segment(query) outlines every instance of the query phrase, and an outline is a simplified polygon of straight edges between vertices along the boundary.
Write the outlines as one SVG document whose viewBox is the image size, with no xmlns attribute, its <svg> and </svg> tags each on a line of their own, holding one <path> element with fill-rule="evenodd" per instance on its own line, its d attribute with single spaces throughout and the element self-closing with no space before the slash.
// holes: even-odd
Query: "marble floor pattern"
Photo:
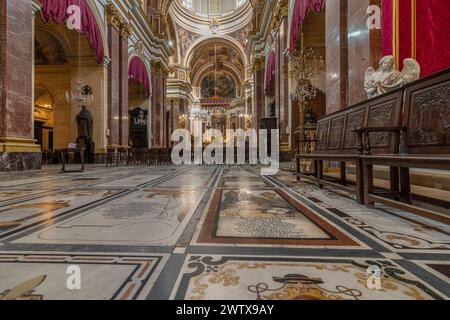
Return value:
<svg viewBox="0 0 450 320">
<path fill-rule="evenodd" d="M 107 299 L 130 300 L 134 299 L 241 300 L 355 300 L 390 299 L 409 300 L 450 299 L 450 226 L 384 206 L 369 209 L 354 202 L 349 194 L 330 189 L 320 189 L 313 184 L 297 181 L 291 172 L 281 171 L 275 176 L 261 176 L 256 166 L 169 166 L 109 168 L 89 165 L 84 173 L 59 173 L 59 167 L 49 166 L 40 171 L 0 175 L 0 299 L 40 300 L 45 299 Z M 73 266 L 80 269 L 80 290 L 68 290 L 67 283 Z M 377 288 L 370 288 L 375 270 L 379 275 Z"/>
</svg>

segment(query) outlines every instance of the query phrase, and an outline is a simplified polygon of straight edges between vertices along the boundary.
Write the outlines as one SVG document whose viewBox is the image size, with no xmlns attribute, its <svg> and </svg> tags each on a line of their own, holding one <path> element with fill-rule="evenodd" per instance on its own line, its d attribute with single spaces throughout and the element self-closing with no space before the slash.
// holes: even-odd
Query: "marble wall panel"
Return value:
<svg viewBox="0 0 450 320">
<path fill-rule="evenodd" d="M 128 61 L 129 57 L 128 50 L 128 39 L 122 36 L 121 35 L 120 42 L 120 74 L 119 72 L 120 83 L 119 110 L 120 108 L 119 141 L 120 145 L 128 146 L 129 142 L 129 128 L 128 119 L 129 93 L 128 70 Z"/>
<path fill-rule="evenodd" d="M 27 170 L 32 170 L 41 169 L 42 165 L 42 157 L 41 153 L 16 153 L 0 152 L 0 172 L 20 171 Z"/>
<path fill-rule="evenodd" d="M 341 0 L 330 0 L 326 2 L 326 99 L 326 108 L 327 114 L 329 114 L 342 109 L 343 102 L 342 99 L 342 93 L 345 94 L 346 90 L 342 92 L 341 87 L 346 87 L 346 77 L 341 77 L 341 57 L 345 59 L 346 51 L 346 46 L 345 39 L 341 39 L 341 24 L 344 28 L 346 16 L 341 14 Z"/>
<path fill-rule="evenodd" d="M 348 0 L 348 104 L 352 105 L 367 99 L 366 93 L 364 89 L 364 75 L 367 68 L 371 66 L 371 41 L 370 32 L 367 26 L 367 9 L 370 4 L 370 0 Z"/>
<path fill-rule="evenodd" d="M 120 143 L 119 125 L 120 121 L 120 76 L 119 78 L 120 70 L 120 38 L 119 31 L 110 24 L 108 35 L 108 43 L 110 50 L 110 56 L 111 62 L 108 71 L 108 126 L 110 130 L 110 135 L 108 141 L 108 145 L 119 145 Z"/>
<path fill-rule="evenodd" d="M 0 18 L 0 65 L 1 75 L 0 92 L 1 96 L 0 113 L 0 136 L 30 139 L 32 138 L 32 78 L 32 64 L 33 60 L 32 49 L 32 18 L 30 1 L 24 0 L 1 0 L 0 7 L 2 10 Z"/>
</svg>

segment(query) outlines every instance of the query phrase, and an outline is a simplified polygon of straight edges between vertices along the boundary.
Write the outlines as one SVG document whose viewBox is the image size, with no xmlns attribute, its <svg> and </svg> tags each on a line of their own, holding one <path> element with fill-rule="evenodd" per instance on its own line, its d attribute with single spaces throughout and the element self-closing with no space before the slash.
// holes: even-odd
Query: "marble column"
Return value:
<svg viewBox="0 0 450 320">
<path fill-rule="evenodd" d="M 326 2 L 326 91 L 326 112 L 329 114 L 344 109 L 347 104 L 348 60 L 347 27 L 347 0 L 330 0 Z"/>
<path fill-rule="evenodd" d="M 129 146 L 129 119 L 128 121 L 129 113 L 129 93 L 128 70 L 129 66 L 128 39 L 132 33 L 130 25 L 126 23 L 121 24 L 120 42 L 120 65 L 118 77 L 120 82 L 119 105 L 119 144 L 122 146 Z"/>
<path fill-rule="evenodd" d="M 0 70 L 1 74 L 0 85 L 1 94 L 0 113 L 0 171 L 12 171 L 36 169 L 41 168 L 41 159 L 40 146 L 35 144 L 33 137 L 33 66 L 33 22 L 32 3 L 27 0 L 0 0 L 1 13 L 0 18 Z"/>
<path fill-rule="evenodd" d="M 254 65 L 254 102 L 255 108 L 253 116 L 253 121 L 254 127 L 258 129 L 260 124 L 261 119 L 265 117 L 265 102 L 264 81 L 265 67 L 263 59 L 260 58 L 255 60 Z"/>
<path fill-rule="evenodd" d="M 170 147 L 171 125 L 171 118 L 173 114 L 167 102 L 167 83 L 168 73 L 166 69 L 162 68 L 161 71 L 161 82 L 162 80 L 161 86 L 162 90 L 161 91 L 161 96 L 162 110 L 167 110 L 168 114 L 165 111 L 163 114 L 163 147 L 166 148 Z M 168 115 L 169 119 L 167 122 L 166 116 Z"/>
<path fill-rule="evenodd" d="M 116 8 L 112 5 L 107 7 L 108 23 L 108 43 L 110 54 L 110 62 L 108 70 L 108 126 L 109 130 L 108 145 L 111 146 L 119 146 L 121 141 L 119 127 L 120 129 L 120 77 L 121 71 L 120 46 L 120 35 L 121 21 Z"/>
<path fill-rule="evenodd" d="M 289 132 L 287 131 L 289 126 L 289 76 L 288 59 L 284 53 L 287 47 L 288 22 L 288 18 L 284 17 L 280 25 L 280 27 L 276 42 L 276 51 L 277 55 L 276 60 L 276 76 L 275 83 L 276 85 L 275 98 L 277 109 L 277 115 L 279 123 L 278 127 L 280 131 L 280 148 L 282 152 L 289 152 Z"/>
<path fill-rule="evenodd" d="M 381 0 L 348 0 L 348 5 L 347 9 L 348 15 L 348 80 L 348 104 L 353 105 L 367 99 L 367 95 L 364 89 L 364 74 L 368 67 L 373 67 L 378 68 L 378 64 L 381 56 L 381 30 L 369 30 L 367 27 L 367 18 L 368 20 L 367 8 L 371 5 L 377 5 L 381 6 Z"/>
<path fill-rule="evenodd" d="M 327 114 L 338 111 L 367 99 L 363 84 L 365 71 L 369 67 L 378 68 L 378 63 L 381 56 L 381 30 L 369 30 L 367 27 L 367 20 L 369 16 L 367 12 L 368 5 L 381 5 L 381 0 L 327 0 L 326 5 L 326 83 Z"/>
<path fill-rule="evenodd" d="M 157 62 L 152 64 L 152 81 L 153 95 L 152 99 L 153 117 L 153 146 L 157 148 L 164 148 L 164 132 L 165 124 L 164 126 L 165 106 L 165 89 L 164 72 L 161 63 Z"/>
</svg>

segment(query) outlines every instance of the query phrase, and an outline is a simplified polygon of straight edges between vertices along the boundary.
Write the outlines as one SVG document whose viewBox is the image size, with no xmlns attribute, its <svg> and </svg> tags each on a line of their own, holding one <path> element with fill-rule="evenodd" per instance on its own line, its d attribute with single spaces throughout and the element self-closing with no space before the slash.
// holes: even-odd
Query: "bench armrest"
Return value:
<svg viewBox="0 0 450 320">
<path fill-rule="evenodd" d="M 381 132 L 389 132 L 395 134 L 395 150 L 399 151 L 398 150 L 400 145 L 400 140 L 401 134 L 407 130 L 407 127 L 360 127 L 353 130 L 358 136 L 358 150 L 360 154 L 371 155 L 370 133 Z"/>
</svg>

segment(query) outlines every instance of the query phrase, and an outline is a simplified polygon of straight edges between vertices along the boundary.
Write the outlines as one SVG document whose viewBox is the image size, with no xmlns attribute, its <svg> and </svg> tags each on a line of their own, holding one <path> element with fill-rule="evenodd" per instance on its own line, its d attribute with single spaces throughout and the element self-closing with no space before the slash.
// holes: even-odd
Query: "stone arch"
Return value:
<svg viewBox="0 0 450 320">
<path fill-rule="evenodd" d="M 248 65 L 248 58 L 243 49 L 240 43 L 231 37 L 227 35 L 220 35 L 213 37 L 205 36 L 196 40 L 190 47 L 187 51 L 184 58 L 183 65 L 188 68 L 192 59 L 193 55 L 198 48 L 209 43 L 225 44 L 235 49 L 239 53 L 241 57 L 244 62 L 244 65 Z"/>
</svg>

